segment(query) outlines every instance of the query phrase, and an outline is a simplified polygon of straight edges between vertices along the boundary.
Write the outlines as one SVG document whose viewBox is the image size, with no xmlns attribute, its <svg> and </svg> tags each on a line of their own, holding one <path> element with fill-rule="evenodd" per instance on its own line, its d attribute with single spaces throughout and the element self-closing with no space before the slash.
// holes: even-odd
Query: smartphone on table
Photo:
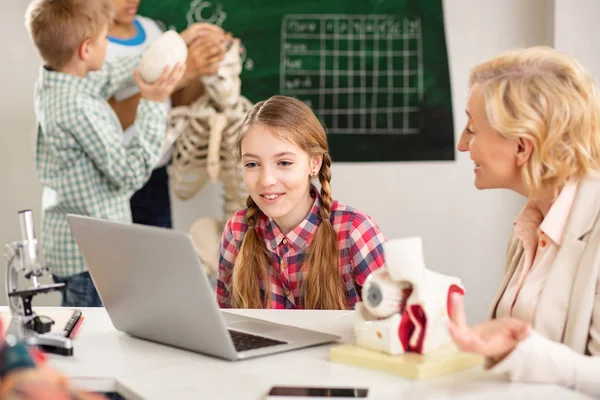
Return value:
<svg viewBox="0 0 600 400">
<path fill-rule="evenodd" d="M 267 395 L 266 399 L 271 400 L 294 400 L 309 399 L 313 400 L 318 399 L 367 399 L 369 390 L 367 388 L 347 387 L 320 387 L 298 386 L 272 386 Z"/>
</svg>

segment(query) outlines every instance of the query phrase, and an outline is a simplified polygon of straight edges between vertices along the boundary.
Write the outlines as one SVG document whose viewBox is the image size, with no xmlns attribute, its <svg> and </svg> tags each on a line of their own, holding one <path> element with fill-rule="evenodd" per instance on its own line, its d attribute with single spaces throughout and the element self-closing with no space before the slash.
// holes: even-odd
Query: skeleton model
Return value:
<svg viewBox="0 0 600 400">
<path fill-rule="evenodd" d="M 204 185 L 209 178 L 214 183 L 221 181 L 223 185 L 223 220 L 208 218 L 200 218 L 193 222 L 189 229 L 197 251 L 209 274 L 215 273 L 218 269 L 219 244 L 225 221 L 235 212 L 244 208 L 247 195 L 237 161 L 236 134 L 246 115 L 250 110 L 252 103 L 240 94 L 241 82 L 239 75 L 241 71 L 241 63 L 239 45 L 238 41 L 232 41 L 218 72 L 214 75 L 201 78 L 207 92 L 191 105 L 174 108 L 170 113 L 167 131 L 167 146 L 175 141 L 170 177 L 174 192 L 180 198 L 185 200 L 194 196 Z"/>
<path fill-rule="evenodd" d="M 356 305 L 355 333 L 358 346 L 364 347 L 394 355 L 410 352 L 426 354 L 451 341 L 446 326 L 451 310 L 451 296 L 454 292 L 464 296 L 464 290 L 460 279 L 437 273 L 427 269 L 423 260 L 422 243 L 420 238 L 405 238 L 387 241 L 384 245 L 385 266 L 373 272 L 364 283 L 362 291 L 363 302 Z"/>
</svg>

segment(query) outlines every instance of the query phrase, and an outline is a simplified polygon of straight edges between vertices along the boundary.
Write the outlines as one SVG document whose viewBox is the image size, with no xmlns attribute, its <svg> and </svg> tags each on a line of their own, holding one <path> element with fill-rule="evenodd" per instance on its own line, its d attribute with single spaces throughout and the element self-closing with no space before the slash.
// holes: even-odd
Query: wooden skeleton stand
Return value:
<svg viewBox="0 0 600 400">
<path fill-rule="evenodd" d="M 174 108 L 170 113 L 167 134 L 168 141 L 172 142 L 175 138 L 170 178 L 174 193 L 183 200 L 191 199 L 204 185 L 209 178 L 213 183 L 223 182 L 223 219 L 203 217 L 194 221 L 189 228 L 196 249 L 209 275 L 215 274 L 218 270 L 219 245 L 225 222 L 235 212 L 246 207 L 245 203 L 247 195 L 241 176 L 238 161 L 236 142 L 237 131 L 253 104 L 240 94 L 241 82 L 239 76 L 241 69 L 241 62 L 238 43 L 233 41 L 216 75 L 201 78 L 207 91 L 204 95 L 188 107 L 184 106 Z"/>
</svg>

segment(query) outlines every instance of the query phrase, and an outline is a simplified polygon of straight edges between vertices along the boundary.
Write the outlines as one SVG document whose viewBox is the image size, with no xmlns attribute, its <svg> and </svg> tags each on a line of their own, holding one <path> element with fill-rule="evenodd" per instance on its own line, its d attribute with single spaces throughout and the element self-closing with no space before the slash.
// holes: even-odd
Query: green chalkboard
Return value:
<svg viewBox="0 0 600 400">
<path fill-rule="evenodd" d="M 165 27 L 181 31 L 194 22 L 207 21 L 217 24 L 241 39 L 244 49 L 244 66 L 242 74 L 242 93 L 254 103 L 276 94 L 294 96 L 309 104 L 327 128 L 332 157 L 336 161 L 389 161 L 454 160 L 454 145 L 448 65 L 441 0 L 307 0 L 288 2 L 281 0 L 244 1 L 240 0 L 143 0 L 138 14 L 158 20 Z"/>
</svg>

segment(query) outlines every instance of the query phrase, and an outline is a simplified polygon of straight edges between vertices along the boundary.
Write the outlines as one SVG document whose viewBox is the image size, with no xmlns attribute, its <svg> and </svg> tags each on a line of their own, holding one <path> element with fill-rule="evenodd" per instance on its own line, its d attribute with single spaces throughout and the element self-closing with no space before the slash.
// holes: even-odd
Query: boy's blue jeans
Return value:
<svg viewBox="0 0 600 400">
<path fill-rule="evenodd" d="M 88 271 L 68 277 L 63 277 L 53 276 L 54 283 L 65 283 L 64 292 L 63 290 L 61 306 L 66 307 L 102 307 L 103 305 L 97 292 L 90 275 Z"/>
</svg>

